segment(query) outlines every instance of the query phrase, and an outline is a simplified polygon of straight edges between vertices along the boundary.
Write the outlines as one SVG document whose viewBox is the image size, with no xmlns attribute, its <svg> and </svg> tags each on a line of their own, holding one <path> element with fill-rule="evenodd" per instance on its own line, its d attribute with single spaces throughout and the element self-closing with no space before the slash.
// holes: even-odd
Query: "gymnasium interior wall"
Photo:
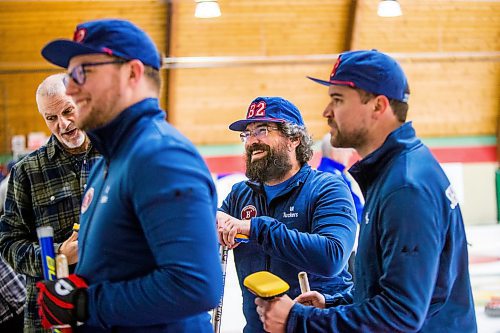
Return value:
<svg viewBox="0 0 500 333">
<path fill-rule="evenodd" d="M 301 109 L 308 128 L 316 140 L 320 140 L 328 129 L 321 113 L 329 98 L 326 88 L 308 81 L 305 76 L 327 78 L 338 53 L 347 50 L 375 48 L 394 56 L 406 71 L 411 89 L 409 118 L 418 132 L 441 157 L 441 162 L 454 164 L 453 182 L 462 187 L 464 193 L 462 207 L 467 223 L 495 223 L 497 216 L 495 173 L 498 168 L 498 135 L 500 99 L 500 1 L 488 0 L 399 0 L 404 16 L 389 18 L 376 16 L 378 0 L 218 0 L 223 16 L 212 19 L 194 18 L 195 0 L 149 1 L 127 1 L 29 1 L 0 1 L 0 154 L 10 155 L 10 139 L 14 135 L 48 131 L 36 107 L 34 95 L 37 87 L 44 77 L 62 70 L 47 63 L 40 55 L 41 47 L 54 38 L 71 38 L 76 25 L 85 20 L 108 17 L 131 19 L 152 36 L 165 58 L 161 104 L 167 112 L 168 120 L 197 145 L 215 174 L 239 171 L 241 164 L 230 167 L 233 160 L 241 158 L 241 146 L 237 134 L 226 129 L 229 123 L 244 116 L 249 102 L 258 95 L 279 95 L 291 100 Z"/>
</svg>

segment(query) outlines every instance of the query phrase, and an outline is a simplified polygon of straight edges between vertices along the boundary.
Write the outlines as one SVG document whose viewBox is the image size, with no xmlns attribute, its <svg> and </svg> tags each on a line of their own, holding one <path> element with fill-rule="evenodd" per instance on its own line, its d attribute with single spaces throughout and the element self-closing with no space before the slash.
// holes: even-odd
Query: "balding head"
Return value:
<svg viewBox="0 0 500 333">
<path fill-rule="evenodd" d="M 39 85 L 36 94 L 36 100 L 39 112 L 41 113 L 44 111 L 41 109 L 42 105 L 42 99 L 46 97 L 61 96 L 65 96 L 66 89 L 64 85 L 63 80 L 66 74 L 61 73 L 59 74 L 55 74 L 48 77 Z"/>
<path fill-rule="evenodd" d="M 50 131 L 65 148 L 72 153 L 76 148 L 76 153 L 86 150 L 86 146 L 85 133 L 75 127 L 76 106 L 72 99 L 66 95 L 66 89 L 63 82 L 64 74 L 56 74 L 48 77 L 39 85 L 36 94 L 36 99 L 39 112 L 43 117 Z"/>
</svg>

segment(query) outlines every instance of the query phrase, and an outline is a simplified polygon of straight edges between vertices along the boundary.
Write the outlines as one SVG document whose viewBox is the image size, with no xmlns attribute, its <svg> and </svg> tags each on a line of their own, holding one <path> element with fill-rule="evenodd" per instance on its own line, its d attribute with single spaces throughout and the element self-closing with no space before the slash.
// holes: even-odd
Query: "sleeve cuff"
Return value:
<svg viewBox="0 0 500 333">
<path fill-rule="evenodd" d="M 296 331 L 295 329 L 297 326 L 297 321 L 300 316 L 301 312 L 302 312 L 300 307 L 304 307 L 301 304 L 297 303 L 292 307 L 288 316 L 286 328 L 286 332 L 288 332 L 292 333 Z"/>
<path fill-rule="evenodd" d="M 258 217 L 254 217 L 250 219 L 250 230 L 249 239 L 254 241 L 257 240 L 258 236 L 259 228 L 259 223 L 260 219 Z"/>
<path fill-rule="evenodd" d="M 325 297 L 325 308 L 329 308 L 334 307 L 341 305 L 347 305 L 352 303 L 352 297 L 349 292 L 343 294 L 341 293 L 337 293 L 333 295 L 325 294 L 322 295 Z"/>
</svg>

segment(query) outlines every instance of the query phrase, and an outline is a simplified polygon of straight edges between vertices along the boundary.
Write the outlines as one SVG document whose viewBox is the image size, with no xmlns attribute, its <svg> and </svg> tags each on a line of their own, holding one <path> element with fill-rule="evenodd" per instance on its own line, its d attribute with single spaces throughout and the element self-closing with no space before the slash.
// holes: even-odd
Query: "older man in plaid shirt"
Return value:
<svg viewBox="0 0 500 333">
<path fill-rule="evenodd" d="M 77 252 L 77 233 L 72 231 L 73 225 L 79 222 L 79 218 L 82 196 L 89 172 L 98 156 L 84 132 L 75 127 L 74 122 L 76 107 L 72 99 L 66 95 L 63 82 L 64 74 L 58 74 L 47 77 L 38 88 L 36 97 L 39 110 L 52 134 L 46 145 L 28 155 L 15 165 L 11 172 L 5 206 L 5 212 L 0 221 L 0 253 L 16 272 L 26 275 L 27 300 L 25 312 L 24 332 L 50 332 L 43 329 L 38 314 L 36 299 L 37 292 L 35 283 L 43 278 L 40 250 L 36 234 L 36 228 L 42 226 L 52 226 L 54 230 L 54 240 L 57 252 L 65 254 L 72 270 L 74 264 L 78 261 Z"/>
</svg>

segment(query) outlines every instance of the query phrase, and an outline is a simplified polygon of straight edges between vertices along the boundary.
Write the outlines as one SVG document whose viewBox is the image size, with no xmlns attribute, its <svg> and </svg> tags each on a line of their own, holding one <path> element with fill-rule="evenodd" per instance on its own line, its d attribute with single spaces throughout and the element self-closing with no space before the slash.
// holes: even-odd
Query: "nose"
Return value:
<svg viewBox="0 0 500 333">
<path fill-rule="evenodd" d="M 325 108 L 322 114 L 323 117 L 326 118 L 332 118 L 334 117 L 333 106 L 331 102 L 325 107 Z"/>
<path fill-rule="evenodd" d="M 58 117 L 59 125 L 60 129 L 63 130 L 67 129 L 69 125 L 71 122 L 71 120 L 63 116 L 59 116 L 61 117 Z"/>
<path fill-rule="evenodd" d="M 78 91 L 78 87 L 79 87 L 73 80 L 72 78 L 68 77 L 66 83 L 66 95 L 71 96 L 72 96 Z"/>
</svg>

